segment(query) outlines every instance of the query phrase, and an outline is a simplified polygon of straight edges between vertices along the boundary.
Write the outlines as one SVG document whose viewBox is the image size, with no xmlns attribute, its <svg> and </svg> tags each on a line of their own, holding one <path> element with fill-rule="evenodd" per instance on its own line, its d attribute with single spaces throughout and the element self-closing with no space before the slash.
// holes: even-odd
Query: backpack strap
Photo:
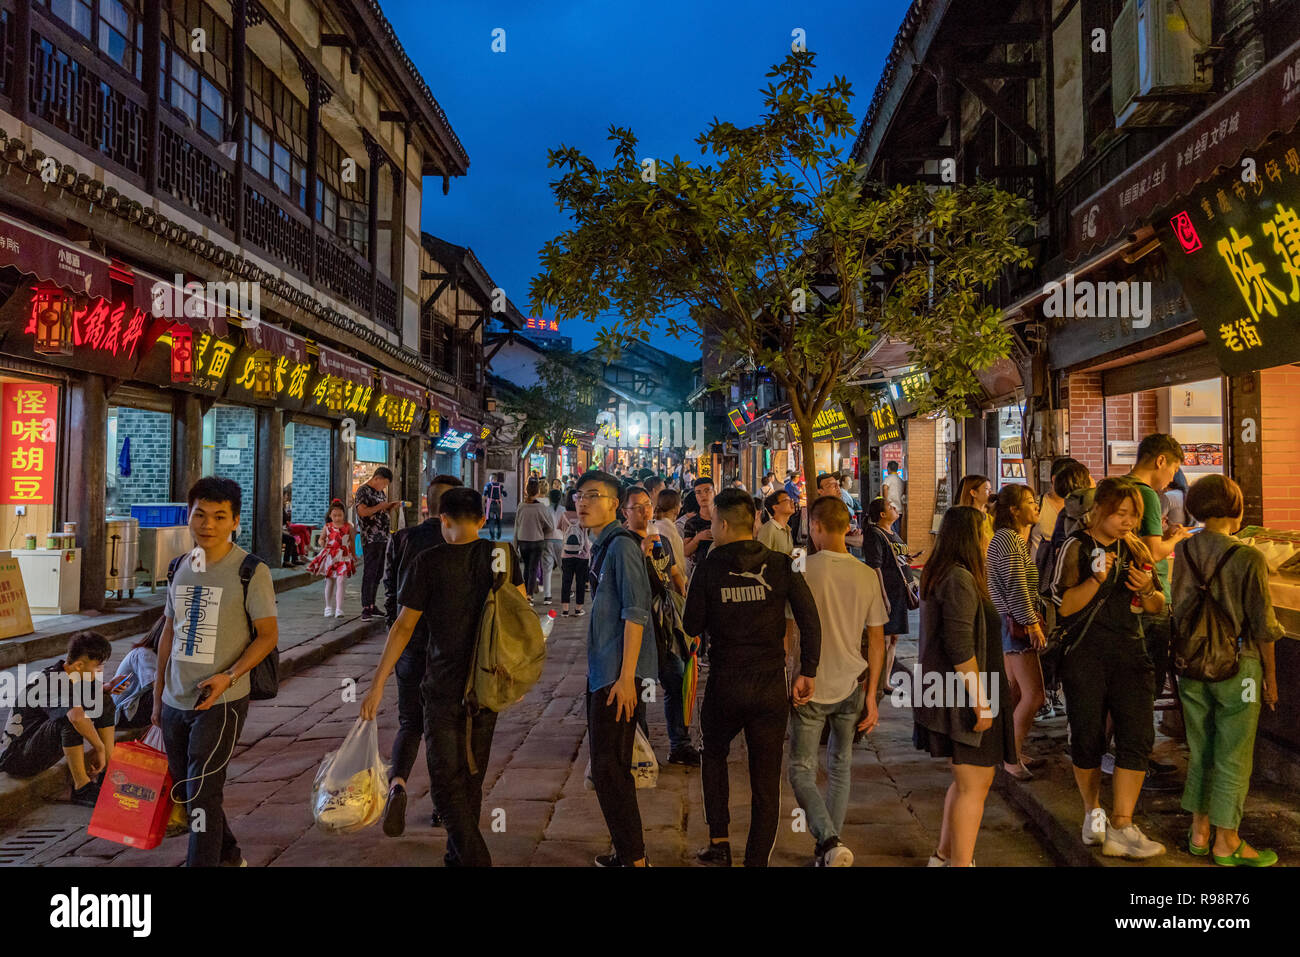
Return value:
<svg viewBox="0 0 1300 957">
<path fill-rule="evenodd" d="M 250 636 L 250 642 L 256 639 L 256 628 L 247 607 L 249 584 L 259 565 L 264 564 L 263 560 L 250 552 L 242 560 L 239 571 L 239 575 L 243 593 L 243 607 L 248 624 L 248 628 Z"/>
<path fill-rule="evenodd" d="M 1184 548 L 1182 557 L 1193 574 L 1199 588 L 1207 591 L 1212 583 L 1235 552 L 1243 546 L 1235 544 L 1225 550 L 1208 578 L 1203 577 L 1199 569 L 1190 556 L 1189 549 Z"/>
<path fill-rule="evenodd" d="M 180 566 L 181 562 L 187 557 L 188 553 L 175 557 L 169 564 L 167 575 L 167 582 L 169 587 L 173 584 L 175 575 Z"/>
</svg>

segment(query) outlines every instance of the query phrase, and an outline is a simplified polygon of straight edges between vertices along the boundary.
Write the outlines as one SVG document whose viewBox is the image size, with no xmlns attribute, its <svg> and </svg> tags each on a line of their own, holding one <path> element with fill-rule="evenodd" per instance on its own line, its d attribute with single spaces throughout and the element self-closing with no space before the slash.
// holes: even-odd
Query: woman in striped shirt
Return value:
<svg viewBox="0 0 1300 957">
<path fill-rule="evenodd" d="M 1026 485 L 1014 484 L 1003 488 L 997 495 L 994 516 L 994 533 L 987 552 L 989 594 L 1002 619 L 1002 643 L 1014 706 L 1015 741 L 1018 763 L 1004 765 L 1005 770 L 1019 780 L 1032 778 L 1030 768 L 1042 765 L 1042 759 L 1025 759 L 1022 746 L 1037 712 L 1044 702 L 1044 685 L 1038 652 L 1046 643 L 1039 598 L 1037 569 L 1030 557 L 1027 543 L 1030 530 L 1038 520 L 1038 506 L 1032 491 Z"/>
</svg>

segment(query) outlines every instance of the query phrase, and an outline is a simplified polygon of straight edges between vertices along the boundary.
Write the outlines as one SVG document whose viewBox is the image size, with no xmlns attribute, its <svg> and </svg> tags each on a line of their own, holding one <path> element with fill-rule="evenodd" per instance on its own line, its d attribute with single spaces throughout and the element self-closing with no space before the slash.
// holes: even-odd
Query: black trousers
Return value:
<svg viewBox="0 0 1300 957">
<path fill-rule="evenodd" d="M 240 857 L 239 844 L 230 829 L 223 808 L 223 792 L 227 769 L 227 760 L 237 742 L 248 712 L 249 697 L 231 703 L 217 704 L 205 711 L 181 710 L 163 705 L 162 726 L 174 796 L 184 797 L 190 825 L 190 832 L 186 867 L 217 866 L 224 862 L 237 862 Z"/>
<path fill-rule="evenodd" d="M 1110 714 L 1114 724 L 1115 767 L 1146 772 L 1154 740 L 1154 667 L 1140 637 L 1101 631 L 1095 627 L 1062 656 L 1060 675 L 1067 701 L 1072 764 L 1081 769 L 1098 769 L 1106 747 L 1106 714 Z"/>
<path fill-rule="evenodd" d="M 709 672 L 700 716 L 703 741 L 701 774 L 706 818 L 711 838 L 729 838 L 729 786 L 727 762 L 731 741 L 741 732 L 745 734 L 751 790 L 751 819 L 745 854 L 745 866 L 766 866 L 776 839 L 780 813 L 780 771 L 790 707 L 783 666 L 758 672 L 727 673 L 720 670 Z"/>
<path fill-rule="evenodd" d="M 521 541 L 517 543 L 524 566 L 524 583 L 529 597 L 531 598 L 539 585 L 543 559 L 543 554 L 547 547 L 547 543 L 543 541 Z"/>
<path fill-rule="evenodd" d="M 387 544 L 387 540 L 363 544 L 363 573 L 361 593 L 361 599 L 363 610 L 376 608 L 376 595 L 383 574 Z"/>
<path fill-rule="evenodd" d="M 282 560 L 282 564 L 286 566 L 299 560 L 299 550 L 298 543 L 292 534 L 286 530 L 282 532 L 282 547 L 283 551 Z"/>
<path fill-rule="evenodd" d="M 425 731 L 425 720 L 421 686 L 426 671 L 425 648 L 422 635 L 416 634 L 404 650 L 395 666 L 398 694 L 397 706 L 398 714 L 398 728 L 393 739 L 390 777 L 408 779 L 417 757 L 421 739 Z"/>
<path fill-rule="evenodd" d="M 494 540 L 500 540 L 502 532 L 502 509 L 500 505 L 489 505 L 488 519 L 486 525 L 489 536 Z"/>
<path fill-rule="evenodd" d="M 23 737 L 9 745 L 0 764 L 0 770 L 20 778 L 33 776 L 55 765 L 64 755 L 64 748 L 83 747 L 88 743 L 65 715 L 43 721 Z M 116 711 L 106 693 L 100 714 L 91 720 L 97 729 L 115 727 Z M 146 724 L 151 717 L 152 702 L 141 702 L 138 710 L 146 712 Z"/>
<path fill-rule="evenodd" d="M 461 705 L 431 700 L 426 696 L 424 700 L 426 753 L 434 804 L 442 818 L 447 834 L 447 851 L 444 862 L 449 866 L 491 867 L 491 857 L 479 827 L 482 804 L 482 786 L 489 758 L 497 714 L 484 710 L 470 718 Z M 467 739 L 472 748 L 476 769 L 474 773 L 470 772 L 467 754 Z"/>
<path fill-rule="evenodd" d="M 1156 697 L 1159 697 L 1171 672 L 1171 648 L 1172 628 L 1170 615 L 1167 611 L 1159 615 L 1151 615 L 1145 614 L 1141 615 L 1146 649 L 1152 661 L 1154 670 L 1154 688 Z M 1177 687 L 1175 683 L 1175 700 Z"/>
<path fill-rule="evenodd" d="M 637 720 L 617 719 L 616 706 L 606 704 L 612 685 L 587 693 L 587 709 L 589 744 L 593 784 L 602 813 L 610 833 L 615 852 L 623 864 L 630 865 L 645 856 L 642 823 L 631 768 Z"/>
<path fill-rule="evenodd" d="M 576 604 L 580 606 L 584 603 L 588 576 L 589 559 L 563 557 L 561 564 L 562 579 L 561 584 L 561 603 L 569 604 L 571 591 L 575 592 Z"/>
</svg>

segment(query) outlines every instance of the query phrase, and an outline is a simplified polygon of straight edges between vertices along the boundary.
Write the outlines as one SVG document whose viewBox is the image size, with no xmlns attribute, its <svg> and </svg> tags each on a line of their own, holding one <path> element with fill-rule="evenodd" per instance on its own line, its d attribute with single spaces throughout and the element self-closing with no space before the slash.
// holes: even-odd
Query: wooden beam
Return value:
<svg viewBox="0 0 1300 957">
<path fill-rule="evenodd" d="M 999 93 L 982 80 L 972 77 L 964 77 L 959 74 L 958 81 L 973 95 L 1000 121 L 1027 146 L 1037 154 L 1041 154 L 1041 147 L 1037 133 L 1019 116 L 1009 102 Z"/>
<path fill-rule="evenodd" d="M 997 62 L 983 62 L 957 63 L 956 70 L 958 76 L 993 79 L 993 78 L 1016 79 L 1036 79 L 1041 76 L 1042 66 L 1038 61 L 1031 60 L 1017 63 Z"/>
<path fill-rule="evenodd" d="M 954 41 L 957 45 L 967 47 L 1036 42 L 1041 36 L 1041 24 L 1029 22 L 1011 22 L 1002 24 L 975 24 L 963 26 Z"/>
<path fill-rule="evenodd" d="M 438 287 L 423 302 L 421 308 L 421 315 L 436 301 L 446 288 L 450 282 L 450 276 L 444 276 Z M 432 278 L 427 274 L 421 273 L 421 278 Z"/>
<path fill-rule="evenodd" d="M 450 278 L 448 273 L 438 272 L 433 272 L 421 271 L 420 276 L 420 280 L 446 280 Z"/>
</svg>

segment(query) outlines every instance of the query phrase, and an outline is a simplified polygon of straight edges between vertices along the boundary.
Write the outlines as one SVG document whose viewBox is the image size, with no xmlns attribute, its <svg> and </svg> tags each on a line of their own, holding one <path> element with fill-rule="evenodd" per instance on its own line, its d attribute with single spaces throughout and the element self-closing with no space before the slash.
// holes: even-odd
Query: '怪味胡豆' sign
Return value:
<svg viewBox="0 0 1300 957">
<path fill-rule="evenodd" d="M 54 503 L 55 467 L 57 424 L 58 387 L 52 384 L 6 382 L 0 390 L 3 412 L 0 418 L 3 434 L 0 447 L 0 504 L 50 505 Z"/>
</svg>

